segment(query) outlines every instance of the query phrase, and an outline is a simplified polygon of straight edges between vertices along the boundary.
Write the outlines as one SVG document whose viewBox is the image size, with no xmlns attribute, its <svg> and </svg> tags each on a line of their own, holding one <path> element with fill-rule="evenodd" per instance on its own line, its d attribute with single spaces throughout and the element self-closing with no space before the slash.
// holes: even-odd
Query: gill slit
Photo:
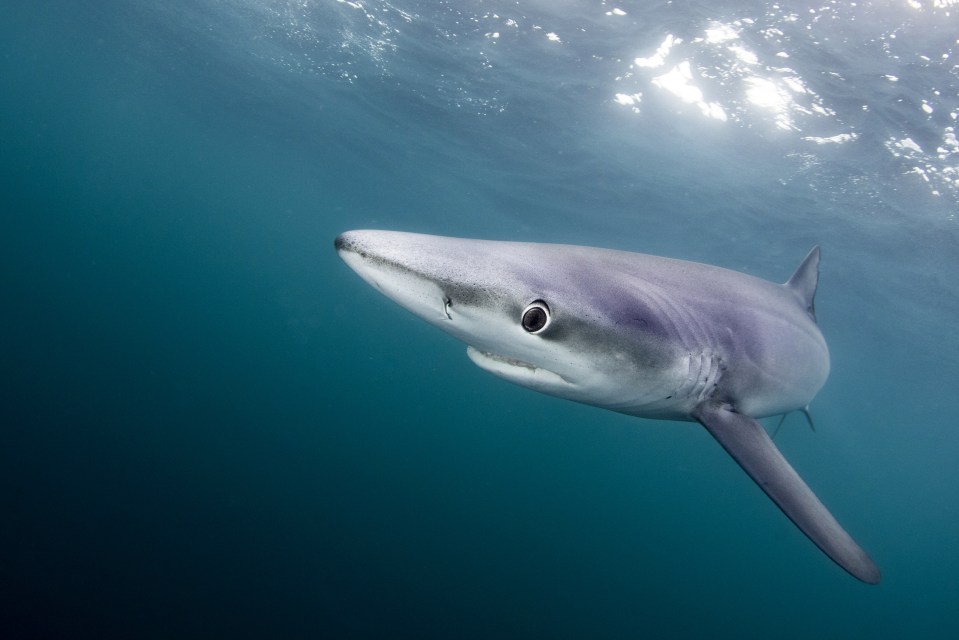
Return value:
<svg viewBox="0 0 959 640">
<path fill-rule="evenodd" d="M 654 288 L 645 290 L 651 302 L 663 312 L 661 316 L 666 319 L 671 333 L 678 338 L 686 351 L 684 375 L 679 387 L 669 392 L 669 398 L 674 400 L 693 399 L 696 404 L 709 397 L 718 384 L 723 368 L 721 358 L 712 347 L 711 334 L 696 314 L 692 313 L 684 306 L 677 303 Z"/>
</svg>

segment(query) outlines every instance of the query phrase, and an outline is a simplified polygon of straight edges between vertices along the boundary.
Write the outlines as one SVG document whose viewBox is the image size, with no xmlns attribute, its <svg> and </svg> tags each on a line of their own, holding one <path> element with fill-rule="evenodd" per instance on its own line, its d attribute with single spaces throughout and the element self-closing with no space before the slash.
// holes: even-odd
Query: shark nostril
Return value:
<svg viewBox="0 0 959 640">
<path fill-rule="evenodd" d="M 450 309 L 452 305 L 452 301 L 447 295 L 444 299 L 444 311 L 448 319 L 453 320 L 450 313 Z"/>
</svg>

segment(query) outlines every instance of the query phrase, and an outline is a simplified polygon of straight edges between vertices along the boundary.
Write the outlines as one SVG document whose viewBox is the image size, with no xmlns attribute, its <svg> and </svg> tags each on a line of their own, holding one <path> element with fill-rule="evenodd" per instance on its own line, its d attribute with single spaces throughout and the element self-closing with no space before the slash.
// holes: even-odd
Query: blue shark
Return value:
<svg viewBox="0 0 959 640">
<path fill-rule="evenodd" d="M 719 267 L 638 253 L 570 245 L 463 239 L 394 231 L 360 230 L 339 234 L 334 245 L 344 262 L 373 287 L 419 317 L 466 343 L 468 357 L 479 367 L 513 383 L 551 395 L 642 418 L 699 422 L 810 540 L 843 569 L 865 583 L 878 584 L 881 576 L 878 567 L 837 521 L 780 452 L 757 419 L 805 409 L 824 384 L 830 369 L 829 351 L 815 319 L 814 299 L 819 277 L 820 250 L 814 248 L 784 285 Z"/>
</svg>

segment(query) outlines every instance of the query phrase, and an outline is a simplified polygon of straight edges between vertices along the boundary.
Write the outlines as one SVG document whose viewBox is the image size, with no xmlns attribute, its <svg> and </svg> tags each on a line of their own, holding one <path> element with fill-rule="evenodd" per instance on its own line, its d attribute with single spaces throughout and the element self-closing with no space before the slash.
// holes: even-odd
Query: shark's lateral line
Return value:
<svg viewBox="0 0 959 640">
<path fill-rule="evenodd" d="M 819 248 L 814 248 L 787 283 L 781 285 L 718 267 L 636 253 L 577 246 L 472 240 L 400 232 L 367 230 L 345 232 L 334 243 L 342 259 L 368 283 L 410 311 L 468 344 L 467 353 L 478 366 L 517 384 L 550 394 L 639 417 L 700 422 L 796 525 L 834 561 L 859 580 L 876 585 L 880 580 L 880 570 L 828 511 L 780 453 L 757 419 L 804 409 L 825 382 L 829 371 L 829 352 L 815 321 L 813 302 L 818 280 Z"/>
</svg>

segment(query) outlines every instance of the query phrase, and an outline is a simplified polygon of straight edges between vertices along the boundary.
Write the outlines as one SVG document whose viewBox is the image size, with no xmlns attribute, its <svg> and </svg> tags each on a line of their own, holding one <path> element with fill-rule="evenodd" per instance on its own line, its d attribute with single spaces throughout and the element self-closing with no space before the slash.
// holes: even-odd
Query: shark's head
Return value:
<svg viewBox="0 0 959 640">
<path fill-rule="evenodd" d="M 615 269 L 618 252 L 557 245 L 471 240 L 400 232 L 367 230 L 345 232 L 334 241 L 338 253 L 349 266 L 375 288 L 421 318 L 468 344 L 468 356 L 480 367 L 514 383 L 560 397 L 627 412 L 638 406 L 650 407 L 670 395 L 674 379 L 685 376 L 686 370 L 670 376 L 680 363 L 652 316 L 641 313 L 642 301 L 616 281 L 597 283 L 590 275 L 597 260 L 609 259 L 604 269 Z"/>
</svg>

